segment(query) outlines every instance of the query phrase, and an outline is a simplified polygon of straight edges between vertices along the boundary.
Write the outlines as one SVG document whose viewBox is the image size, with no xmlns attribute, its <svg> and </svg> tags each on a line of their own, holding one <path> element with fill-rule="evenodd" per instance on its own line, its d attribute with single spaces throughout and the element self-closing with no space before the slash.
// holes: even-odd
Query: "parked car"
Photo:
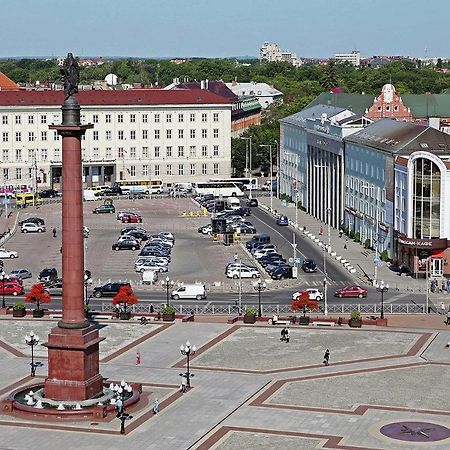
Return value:
<svg viewBox="0 0 450 450">
<path fill-rule="evenodd" d="M 11 277 L 17 277 L 21 279 L 23 279 L 32 278 L 32 274 L 29 270 L 25 269 L 15 269 L 11 271 L 9 275 Z"/>
<path fill-rule="evenodd" d="M 28 223 L 24 223 L 21 227 L 21 232 L 23 233 L 34 232 L 41 233 L 46 231 L 46 229 L 45 225 L 40 225 L 35 223 L 29 222 Z"/>
<path fill-rule="evenodd" d="M 135 214 L 135 212 L 133 211 L 119 211 L 116 216 L 117 221 L 118 220 L 121 220 L 123 216 L 131 214 Z"/>
<path fill-rule="evenodd" d="M 292 300 L 297 300 L 300 295 L 304 292 L 308 292 L 310 301 L 311 300 L 320 301 L 323 299 L 323 292 L 316 288 L 308 288 L 301 291 L 296 292 L 292 294 Z"/>
<path fill-rule="evenodd" d="M 277 220 L 276 222 L 278 226 L 287 226 L 289 225 L 289 221 L 287 216 L 281 215 Z"/>
<path fill-rule="evenodd" d="M 272 271 L 270 273 L 271 278 L 275 280 L 287 279 L 292 278 L 292 266 L 288 265 L 283 265 L 276 268 Z"/>
<path fill-rule="evenodd" d="M 147 231 L 141 227 L 135 225 L 131 225 L 124 228 L 122 228 L 120 233 L 121 235 L 129 233 L 131 231 L 137 231 L 141 233 L 143 233 L 147 235 Z"/>
<path fill-rule="evenodd" d="M 154 261 L 149 260 L 145 261 L 144 261 L 140 264 L 135 265 L 135 271 L 138 272 L 144 272 L 148 270 L 150 270 L 156 272 L 165 272 L 169 271 L 167 265 L 158 265 L 153 262 Z"/>
<path fill-rule="evenodd" d="M 164 257 L 148 256 L 139 256 L 135 262 L 135 267 L 147 261 L 152 263 L 153 265 L 158 266 L 167 266 L 169 265 L 169 261 L 168 259 Z"/>
<path fill-rule="evenodd" d="M 271 248 L 264 248 L 259 250 L 258 250 L 253 253 L 254 258 L 259 259 L 265 256 L 271 254 L 275 254 L 277 251 L 275 249 Z"/>
<path fill-rule="evenodd" d="M 112 250 L 118 251 L 121 250 L 130 250 L 134 251 L 140 249 L 140 247 L 139 242 L 138 242 L 134 239 L 123 239 L 112 245 Z"/>
<path fill-rule="evenodd" d="M 163 237 L 167 239 L 168 240 L 172 240 L 170 241 L 175 242 L 175 236 L 170 232 L 159 232 L 158 235 Z"/>
<path fill-rule="evenodd" d="M 181 286 L 175 290 L 171 292 L 171 298 L 175 300 L 184 299 L 195 299 L 199 300 L 206 299 L 207 295 L 206 289 L 203 284 L 186 284 Z"/>
<path fill-rule="evenodd" d="M 158 249 L 152 248 L 146 248 L 144 247 L 141 251 L 138 256 L 145 256 L 162 257 L 166 258 L 170 263 L 171 260 L 170 255 Z"/>
<path fill-rule="evenodd" d="M 47 189 L 40 192 L 39 191 L 39 196 L 42 198 L 53 198 L 57 196 L 58 196 L 58 191 L 53 189 Z"/>
<path fill-rule="evenodd" d="M 25 223 L 35 223 L 40 225 L 44 225 L 45 223 L 46 222 L 42 219 L 37 217 L 28 217 L 30 218 L 26 218 L 17 224 L 20 226 L 21 226 Z"/>
<path fill-rule="evenodd" d="M 304 272 L 307 273 L 312 273 L 317 272 L 317 266 L 315 263 L 312 259 L 305 259 L 303 262 L 301 267 Z"/>
<path fill-rule="evenodd" d="M 258 270 L 256 269 L 252 269 L 245 267 L 241 267 L 243 268 L 234 268 L 227 271 L 226 276 L 229 278 L 237 279 L 240 278 L 259 278 L 260 274 Z"/>
<path fill-rule="evenodd" d="M 126 282 L 111 282 L 113 283 L 108 283 L 102 286 L 94 287 L 93 292 L 94 297 L 99 298 L 103 296 L 115 296 L 119 291 L 122 286 L 130 286 L 130 283 Z"/>
<path fill-rule="evenodd" d="M 142 240 L 144 241 L 148 240 L 148 236 L 146 232 L 144 232 L 137 230 L 131 230 L 126 233 L 125 233 L 121 236 L 129 236 L 140 240 L 141 242 Z"/>
<path fill-rule="evenodd" d="M 233 210 L 234 214 L 242 216 L 249 216 L 253 213 L 251 213 L 251 209 L 247 207 L 240 207 Z"/>
<path fill-rule="evenodd" d="M 225 274 L 227 274 L 227 272 L 235 270 L 239 271 L 239 269 L 240 267 L 252 270 L 257 270 L 257 267 L 246 264 L 244 263 L 234 262 L 226 265 L 225 270 Z"/>
<path fill-rule="evenodd" d="M 368 292 L 368 291 L 360 286 L 356 285 L 350 285 L 336 291 L 334 295 L 339 298 L 346 297 L 355 297 L 362 298 L 367 296 Z"/>
<path fill-rule="evenodd" d="M 269 273 L 272 268 L 273 268 L 281 266 L 286 264 L 286 260 L 281 256 L 283 255 L 275 254 L 271 254 L 267 256 L 262 258 L 258 259 L 259 264 L 263 266 Z"/>
<path fill-rule="evenodd" d="M 15 283 L 7 282 L 8 283 L 4 283 L 0 284 L 0 295 L 11 295 L 15 296 L 20 295 L 24 293 L 23 287 Z"/>
<path fill-rule="evenodd" d="M 17 276 L 9 276 L 7 279 L 6 277 L 4 281 L 1 281 L 0 279 L 0 284 L 9 283 L 17 284 L 21 286 L 23 285 L 23 279 Z"/>
<path fill-rule="evenodd" d="M 18 252 L 14 251 L 9 251 L 3 248 L 0 248 L 0 258 L 17 258 L 18 256 Z"/>
<path fill-rule="evenodd" d="M 39 274 L 37 281 L 46 284 L 50 284 L 54 282 L 58 279 L 57 269 L 55 268 L 44 268 Z"/>
<path fill-rule="evenodd" d="M 256 229 L 252 224 L 251 226 L 247 224 L 243 223 L 239 224 L 236 224 L 232 225 L 232 228 L 236 230 L 238 233 L 245 234 L 254 234 L 256 233 Z"/>
<path fill-rule="evenodd" d="M 257 207 L 258 205 L 258 200 L 255 198 L 250 198 L 246 200 L 246 205 L 249 207 Z"/>
<path fill-rule="evenodd" d="M 269 244 L 270 242 L 270 236 L 267 234 L 260 233 L 262 234 L 257 234 L 252 237 L 247 243 L 246 241 L 246 249 L 250 249 L 255 246 L 261 244 Z"/>
<path fill-rule="evenodd" d="M 199 232 L 203 234 L 211 234 L 212 232 L 212 225 L 210 224 L 206 224 L 208 225 L 203 226 L 198 229 Z"/>
<path fill-rule="evenodd" d="M 277 248 L 275 244 L 260 244 L 256 243 L 250 250 L 250 253 L 254 254 L 256 251 L 264 249 L 272 249 L 276 250 Z"/>
<path fill-rule="evenodd" d="M 115 209 L 114 205 L 106 204 L 96 207 L 93 211 L 94 214 L 115 213 Z"/>
<path fill-rule="evenodd" d="M 140 223 L 142 222 L 142 218 L 140 215 L 136 214 L 126 214 L 121 217 L 121 222 L 124 223 Z"/>
<path fill-rule="evenodd" d="M 62 280 L 57 280 L 57 281 L 53 283 L 48 285 L 45 287 L 45 291 L 51 295 L 52 296 L 62 296 L 62 289 L 63 285 Z"/>
</svg>

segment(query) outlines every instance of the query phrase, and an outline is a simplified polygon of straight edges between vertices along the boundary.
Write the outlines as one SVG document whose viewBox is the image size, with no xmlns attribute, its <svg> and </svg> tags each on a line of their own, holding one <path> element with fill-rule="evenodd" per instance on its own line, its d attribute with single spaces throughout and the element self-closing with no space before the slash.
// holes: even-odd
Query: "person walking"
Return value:
<svg viewBox="0 0 450 450">
<path fill-rule="evenodd" d="M 323 363 L 326 367 L 327 366 L 329 365 L 329 361 L 330 355 L 329 349 L 326 349 L 323 359 Z"/>
<path fill-rule="evenodd" d="M 289 328 L 285 329 L 285 342 L 288 343 L 289 343 L 290 339 L 290 335 Z"/>
<path fill-rule="evenodd" d="M 344 245 L 344 250 L 348 249 L 347 248 L 347 244 L 348 240 L 347 237 Z"/>
<path fill-rule="evenodd" d="M 154 415 L 158 415 L 159 411 L 159 403 L 157 399 L 155 399 L 153 407 L 153 413 Z"/>
<path fill-rule="evenodd" d="M 141 363 L 141 356 L 139 350 L 136 354 L 136 365 L 140 365 Z"/>
<path fill-rule="evenodd" d="M 446 310 L 445 305 L 442 301 L 440 305 L 441 313 L 443 315 L 445 315 L 446 311 L 444 310 Z"/>
<path fill-rule="evenodd" d="M 284 327 L 281 331 L 281 336 L 280 340 L 282 341 L 286 340 L 285 339 L 286 328 Z"/>
<path fill-rule="evenodd" d="M 323 226 L 321 225 L 319 230 L 319 234 L 320 236 L 323 235 Z"/>
<path fill-rule="evenodd" d="M 343 234 L 343 230 L 341 228 L 339 231 L 339 238 L 342 238 Z"/>
<path fill-rule="evenodd" d="M 185 375 L 183 375 L 181 379 L 180 391 L 183 393 L 185 393 L 187 390 L 187 379 Z"/>
<path fill-rule="evenodd" d="M 52 233 L 53 233 L 53 237 L 56 238 L 57 234 L 57 232 L 56 228 L 53 228 Z"/>
<path fill-rule="evenodd" d="M 447 312 L 447 314 L 446 325 L 450 325 L 450 305 L 449 308 Z"/>
</svg>

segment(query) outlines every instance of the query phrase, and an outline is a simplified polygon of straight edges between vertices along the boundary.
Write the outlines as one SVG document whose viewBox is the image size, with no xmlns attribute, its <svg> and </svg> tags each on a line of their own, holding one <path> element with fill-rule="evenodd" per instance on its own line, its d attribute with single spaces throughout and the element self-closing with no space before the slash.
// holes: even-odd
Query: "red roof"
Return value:
<svg viewBox="0 0 450 450">
<path fill-rule="evenodd" d="M 0 91 L 7 90 L 18 90 L 19 86 L 9 78 L 1 72 L 0 73 Z"/>
<path fill-rule="evenodd" d="M 174 105 L 184 104 L 186 105 L 193 104 L 231 104 L 230 100 L 206 90 L 197 89 L 193 90 L 172 90 L 150 89 L 114 90 L 103 90 L 81 91 L 76 95 L 80 104 L 88 106 L 109 105 Z M 0 106 L 58 106 L 62 104 L 64 100 L 64 91 L 31 91 L 0 91 Z"/>
</svg>

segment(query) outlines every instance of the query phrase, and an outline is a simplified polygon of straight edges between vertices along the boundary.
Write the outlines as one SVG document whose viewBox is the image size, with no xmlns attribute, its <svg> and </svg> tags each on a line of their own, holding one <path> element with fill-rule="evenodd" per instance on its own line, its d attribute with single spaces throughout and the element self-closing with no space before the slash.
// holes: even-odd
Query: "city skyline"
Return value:
<svg viewBox="0 0 450 450">
<path fill-rule="evenodd" d="M 193 0 L 189 4 L 176 0 L 170 3 L 157 3 L 153 1 L 134 0 L 124 5 L 114 1 L 99 0 L 93 3 L 86 0 L 80 0 L 75 11 L 69 8 L 70 3 L 45 0 L 38 3 L 28 0 L 17 2 L 6 0 L 3 5 L 3 24 L 0 30 L 0 41 L 9 45 L 0 47 L 0 57 L 20 57 L 59 56 L 71 51 L 77 55 L 110 57 L 121 56 L 157 58 L 170 57 L 220 57 L 245 56 L 258 57 L 260 47 L 265 41 L 276 42 L 282 49 L 294 52 L 301 57 L 328 58 L 335 54 L 360 49 L 362 57 L 382 54 L 421 57 L 449 57 L 443 32 L 446 28 L 444 9 L 447 5 L 445 0 L 435 0 L 433 10 L 420 11 L 409 1 L 368 0 L 362 9 L 359 1 L 333 2 L 325 7 L 321 4 L 281 0 L 276 7 L 268 0 L 259 0 L 257 9 L 250 1 L 229 0 L 225 8 L 213 7 L 205 0 Z M 426 34 L 416 32 L 420 27 L 427 27 Z M 20 24 L 21 40 L 17 36 L 18 24 Z"/>
</svg>

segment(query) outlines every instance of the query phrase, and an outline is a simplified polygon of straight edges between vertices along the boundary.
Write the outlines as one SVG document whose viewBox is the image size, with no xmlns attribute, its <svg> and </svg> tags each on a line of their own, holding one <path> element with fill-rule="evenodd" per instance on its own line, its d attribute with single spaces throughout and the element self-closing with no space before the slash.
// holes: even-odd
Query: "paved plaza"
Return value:
<svg viewBox="0 0 450 450">
<path fill-rule="evenodd" d="M 101 345 L 101 373 L 107 380 L 143 383 L 142 401 L 128 410 L 133 417 L 126 425 L 126 436 L 119 435 L 120 422 L 113 414 L 105 420 L 50 422 L 0 413 L 0 449 L 31 450 L 36 448 L 129 449 L 213 449 L 227 450 L 252 448 L 269 449 L 382 449 L 389 450 L 422 448 L 443 450 L 450 447 L 450 438 L 445 433 L 450 427 L 450 400 L 445 390 L 450 378 L 450 349 L 446 347 L 450 334 L 446 329 L 364 327 L 356 330 L 347 327 L 323 328 L 290 326 L 291 342 L 280 342 L 280 326 L 207 323 L 157 322 L 143 326 L 135 321 L 124 322 L 110 320 L 98 324 L 100 335 L 106 339 Z M 47 368 L 45 347 L 37 348 L 35 355 L 44 365 L 38 369 L 36 379 L 29 377 L 30 350 L 24 343 L 23 336 L 33 330 L 45 342 L 47 333 L 56 323 L 56 319 L 0 319 L 0 354 L 2 359 L 1 396 L 3 400 L 13 389 L 45 380 Z M 180 375 L 185 369 L 185 359 L 178 348 L 188 340 L 197 346 L 197 352 L 191 360 L 192 388 L 183 394 L 179 391 Z M 331 350 L 330 366 L 323 366 L 322 357 L 326 348 Z M 426 430 L 427 437 L 416 435 L 416 428 L 408 428 L 411 423 Z M 159 400 L 160 412 L 156 417 L 151 411 L 155 398 Z M 136 352 L 141 354 L 141 363 L 136 365 Z"/>
</svg>

